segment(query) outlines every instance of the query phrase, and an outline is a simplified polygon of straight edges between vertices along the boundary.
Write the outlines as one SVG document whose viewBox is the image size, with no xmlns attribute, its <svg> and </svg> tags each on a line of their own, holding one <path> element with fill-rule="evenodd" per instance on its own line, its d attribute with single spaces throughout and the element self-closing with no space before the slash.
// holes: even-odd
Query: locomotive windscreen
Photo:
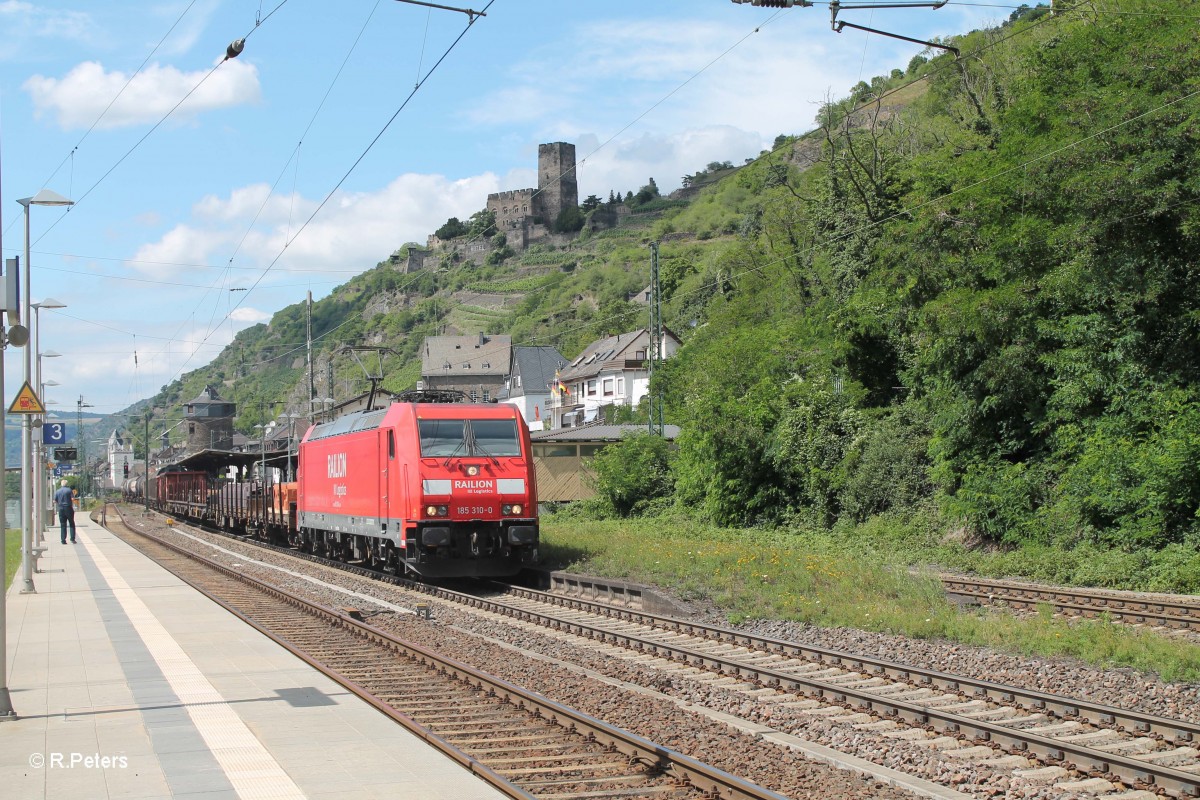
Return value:
<svg viewBox="0 0 1200 800">
<path fill-rule="evenodd" d="M 509 419 L 475 419 L 471 420 L 419 420 L 421 455 L 425 457 L 480 456 L 496 457 L 521 455 L 520 441 L 516 421 Z"/>
</svg>

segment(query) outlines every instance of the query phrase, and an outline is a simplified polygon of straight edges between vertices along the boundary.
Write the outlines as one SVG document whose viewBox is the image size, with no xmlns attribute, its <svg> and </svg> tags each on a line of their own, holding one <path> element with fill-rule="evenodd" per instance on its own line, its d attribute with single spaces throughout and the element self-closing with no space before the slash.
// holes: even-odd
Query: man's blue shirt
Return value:
<svg viewBox="0 0 1200 800">
<path fill-rule="evenodd" d="M 73 508 L 73 493 L 71 487 L 61 487 L 55 492 L 54 499 L 57 507 L 61 509 L 69 508 Z"/>
</svg>

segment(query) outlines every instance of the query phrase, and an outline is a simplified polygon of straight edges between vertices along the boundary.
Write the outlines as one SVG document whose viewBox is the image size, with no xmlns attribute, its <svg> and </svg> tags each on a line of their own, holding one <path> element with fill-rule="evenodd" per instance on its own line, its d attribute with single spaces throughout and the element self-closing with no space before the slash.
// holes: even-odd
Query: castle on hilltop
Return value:
<svg viewBox="0 0 1200 800">
<path fill-rule="evenodd" d="M 505 233 L 513 250 L 523 250 L 533 241 L 545 238 L 564 209 L 577 206 L 579 202 L 576 168 L 576 153 L 574 144 L 558 142 L 538 145 L 538 188 L 506 191 L 490 194 L 487 199 L 486 209 L 494 214 L 497 232 Z"/>
<path fill-rule="evenodd" d="M 509 248 L 518 253 L 539 242 L 563 244 L 574 239 L 576 234 L 554 234 L 553 227 L 564 209 L 578 206 L 579 202 L 575 144 L 558 142 L 538 145 L 538 187 L 497 192 L 487 195 L 486 207 L 495 217 L 495 233 L 504 233 Z M 432 255 L 449 251 L 459 257 L 481 263 L 492 246 L 487 239 L 461 242 L 457 239 L 444 242 L 433 234 L 427 238 L 427 250 L 411 249 L 401 271 L 408 272 L 421 270 Z"/>
</svg>

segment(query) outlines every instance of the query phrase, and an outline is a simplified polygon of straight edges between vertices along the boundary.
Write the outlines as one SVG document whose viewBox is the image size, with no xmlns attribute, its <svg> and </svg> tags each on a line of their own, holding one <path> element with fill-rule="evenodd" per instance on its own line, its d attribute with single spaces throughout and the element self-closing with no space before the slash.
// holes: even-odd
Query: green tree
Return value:
<svg viewBox="0 0 1200 800">
<path fill-rule="evenodd" d="M 648 184 L 642 187 L 632 199 L 635 205 L 642 205 L 660 197 L 659 190 L 653 178 L 650 178 Z"/>
<path fill-rule="evenodd" d="M 450 240 L 467 234 L 470 229 L 456 217 L 451 217 L 439 228 L 435 232 L 435 236 L 443 240 Z"/>
<path fill-rule="evenodd" d="M 476 238 L 489 237 L 496 233 L 496 225 L 494 212 L 485 209 L 473 214 L 469 222 L 469 235 Z"/>
<path fill-rule="evenodd" d="M 598 495 L 618 516 L 630 516 L 646 511 L 656 500 L 670 496 L 672 491 L 670 444 L 661 437 L 647 433 L 635 433 L 624 437 L 618 442 L 602 449 L 589 461 L 595 476 L 595 484 Z"/>
<path fill-rule="evenodd" d="M 570 205 L 562 209 L 562 210 L 554 222 L 553 228 L 556 232 L 569 233 L 577 232 L 582 228 L 585 222 L 585 218 L 582 212 L 578 206 Z"/>
</svg>

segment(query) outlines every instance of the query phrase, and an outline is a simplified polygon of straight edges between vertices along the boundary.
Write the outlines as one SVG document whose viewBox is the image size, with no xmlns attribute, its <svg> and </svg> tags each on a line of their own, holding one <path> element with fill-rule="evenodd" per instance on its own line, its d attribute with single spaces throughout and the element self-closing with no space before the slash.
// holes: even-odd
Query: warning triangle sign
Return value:
<svg viewBox="0 0 1200 800">
<path fill-rule="evenodd" d="M 41 401 L 33 390 L 30 384 L 26 381 L 8 409 L 8 413 L 19 414 L 45 414 L 45 408 Z"/>
</svg>

